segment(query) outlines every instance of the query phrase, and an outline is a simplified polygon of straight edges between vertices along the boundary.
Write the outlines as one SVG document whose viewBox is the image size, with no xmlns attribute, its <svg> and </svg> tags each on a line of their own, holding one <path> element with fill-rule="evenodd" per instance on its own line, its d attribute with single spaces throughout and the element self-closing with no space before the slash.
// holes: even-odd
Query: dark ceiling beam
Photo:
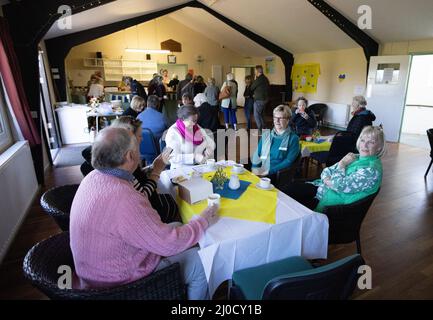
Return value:
<svg viewBox="0 0 433 320">
<path fill-rule="evenodd" d="M 362 47 L 368 64 L 371 56 L 378 56 L 379 44 L 375 40 L 353 23 L 323 0 L 306 0 L 316 8 L 345 33 L 359 45 Z"/>
</svg>

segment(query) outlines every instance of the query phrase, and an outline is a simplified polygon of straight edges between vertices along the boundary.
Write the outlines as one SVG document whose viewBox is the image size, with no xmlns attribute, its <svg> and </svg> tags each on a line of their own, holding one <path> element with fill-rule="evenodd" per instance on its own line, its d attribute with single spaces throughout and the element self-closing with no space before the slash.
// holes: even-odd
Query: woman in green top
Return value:
<svg viewBox="0 0 433 320">
<path fill-rule="evenodd" d="M 299 138 L 295 133 L 293 133 L 288 125 L 292 115 L 290 108 L 286 105 L 280 105 L 273 109 L 273 116 L 274 128 L 271 130 L 263 130 L 263 135 L 253 156 L 252 161 L 252 170 L 256 175 L 263 176 L 269 176 L 274 183 L 277 171 L 290 167 L 300 153 Z"/>
<path fill-rule="evenodd" d="M 325 206 L 348 204 L 352 203 L 368 196 L 374 193 L 379 189 L 382 178 L 382 166 L 380 158 L 383 154 L 385 149 L 385 141 L 383 131 L 380 127 L 367 126 L 362 131 L 358 139 L 356 144 L 359 154 L 348 153 L 344 158 L 334 165 L 323 170 L 321 178 L 312 182 L 302 183 L 295 183 L 282 189 L 282 191 L 304 205 L 318 212 L 322 212 Z"/>
</svg>

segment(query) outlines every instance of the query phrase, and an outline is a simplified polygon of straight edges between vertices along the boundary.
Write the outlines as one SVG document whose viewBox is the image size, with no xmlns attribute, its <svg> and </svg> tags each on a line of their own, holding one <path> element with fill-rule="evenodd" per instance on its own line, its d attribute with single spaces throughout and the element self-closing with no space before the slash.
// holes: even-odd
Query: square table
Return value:
<svg viewBox="0 0 433 320">
<path fill-rule="evenodd" d="M 275 224 L 237 219 L 221 216 L 217 223 L 208 228 L 199 243 L 200 248 L 199 253 L 207 279 L 211 296 L 222 282 L 231 278 L 234 271 L 264 264 L 292 256 L 302 256 L 308 259 L 326 258 L 328 246 L 328 220 L 326 215 L 312 211 L 278 190 Z M 169 193 L 176 199 L 176 189 L 169 179 L 181 175 L 187 176 L 192 173 L 194 167 L 186 167 L 163 171 L 158 186 L 159 193 Z M 256 188 L 252 183 L 248 188 Z"/>
</svg>

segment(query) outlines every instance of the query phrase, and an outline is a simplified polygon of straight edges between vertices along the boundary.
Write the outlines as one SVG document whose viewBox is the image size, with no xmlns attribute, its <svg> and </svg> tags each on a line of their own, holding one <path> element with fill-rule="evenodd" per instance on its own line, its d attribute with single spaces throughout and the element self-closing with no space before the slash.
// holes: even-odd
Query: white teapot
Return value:
<svg viewBox="0 0 433 320">
<path fill-rule="evenodd" d="M 240 181 L 238 175 L 234 174 L 232 174 L 229 181 L 228 187 L 233 190 L 237 190 L 240 186 Z"/>
</svg>

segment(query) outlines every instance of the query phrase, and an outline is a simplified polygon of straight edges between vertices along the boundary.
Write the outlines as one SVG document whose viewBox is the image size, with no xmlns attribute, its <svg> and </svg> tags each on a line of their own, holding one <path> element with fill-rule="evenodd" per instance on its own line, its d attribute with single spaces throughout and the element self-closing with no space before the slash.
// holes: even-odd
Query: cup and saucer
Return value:
<svg viewBox="0 0 433 320">
<path fill-rule="evenodd" d="M 247 170 L 245 169 L 243 164 L 239 164 L 235 163 L 234 165 L 233 163 L 232 169 L 232 173 L 239 174 L 241 174 L 245 172 Z"/>
<path fill-rule="evenodd" d="M 263 190 L 269 191 L 274 189 L 275 188 L 271 183 L 271 179 L 265 177 L 260 179 L 259 183 L 256 184 L 256 188 Z"/>
</svg>

